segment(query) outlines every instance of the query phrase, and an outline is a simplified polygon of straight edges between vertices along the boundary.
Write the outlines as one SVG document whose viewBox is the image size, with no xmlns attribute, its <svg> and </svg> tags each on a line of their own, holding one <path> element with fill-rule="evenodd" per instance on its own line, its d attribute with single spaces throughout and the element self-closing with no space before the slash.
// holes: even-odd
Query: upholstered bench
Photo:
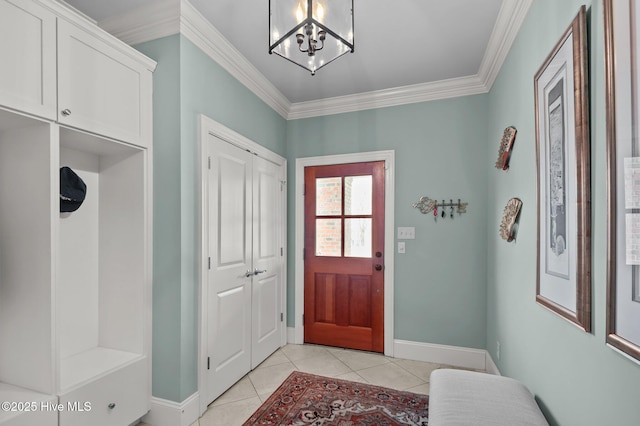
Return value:
<svg viewBox="0 0 640 426">
<path fill-rule="evenodd" d="M 429 426 L 478 426 L 482 425 L 493 426 L 549 426 L 530 392 L 522 383 L 510 378 L 482 373 L 468 371 L 448 369 L 439 369 L 432 372 L 430 378 L 429 417 Z"/>
</svg>

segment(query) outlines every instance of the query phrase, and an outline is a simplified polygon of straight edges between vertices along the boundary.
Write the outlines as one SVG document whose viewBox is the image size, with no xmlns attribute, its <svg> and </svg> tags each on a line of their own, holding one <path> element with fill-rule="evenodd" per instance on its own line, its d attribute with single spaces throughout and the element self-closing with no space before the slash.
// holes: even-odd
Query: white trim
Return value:
<svg viewBox="0 0 640 426">
<path fill-rule="evenodd" d="M 394 342 L 393 337 L 394 327 L 394 249 L 395 235 L 394 231 L 395 223 L 394 215 L 395 197 L 395 150 L 370 152 L 303 158 L 296 159 L 296 178 L 295 189 L 296 211 L 295 236 L 295 303 L 294 334 L 292 343 L 300 344 L 304 343 L 304 328 L 302 322 L 302 315 L 304 311 L 304 263 L 302 253 L 304 245 L 304 167 L 313 166 L 378 161 L 385 161 L 385 251 L 384 290 L 385 294 L 384 307 L 384 350 L 386 356 L 394 356 Z"/>
<path fill-rule="evenodd" d="M 533 0 L 519 0 L 517 1 L 503 1 L 484 56 L 479 69 L 478 75 L 489 93 L 496 79 L 514 41 L 525 19 Z"/>
<path fill-rule="evenodd" d="M 525 19 L 533 0 L 503 1 L 483 59 L 476 75 L 420 84 L 404 86 L 351 95 L 297 103 L 292 103 L 209 22 L 186 0 L 168 0 L 162 3 L 149 5 L 133 11 L 130 16 L 117 16 L 98 23 L 105 29 L 130 44 L 136 44 L 180 32 L 258 97 L 287 120 L 313 117 L 421 102 L 460 97 L 489 92 Z"/>
<path fill-rule="evenodd" d="M 199 396 L 197 392 L 185 400 L 179 403 L 159 398 L 152 397 L 150 403 L 151 410 L 142 418 L 143 422 L 153 426 L 189 426 L 198 420 L 199 416 L 198 408 L 199 404 Z"/>
<path fill-rule="evenodd" d="M 357 94 L 296 103 L 292 104 L 287 119 L 299 119 L 386 107 L 466 96 L 485 93 L 489 91 L 476 76 L 471 76 L 400 87 Z"/>
<path fill-rule="evenodd" d="M 286 326 L 287 316 L 286 310 L 287 272 L 286 264 L 287 254 L 287 194 L 286 185 L 287 163 L 286 159 L 227 127 L 204 115 L 198 114 L 198 127 L 199 131 L 198 140 L 200 164 L 199 176 L 199 226 L 200 250 L 199 303 L 198 324 L 199 328 L 198 351 L 198 392 L 204 396 L 199 400 L 200 414 L 205 412 L 208 404 L 206 387 L 207 381 L 207 340 L 206 316 L 208 296 L 206 283 L 208 271 L 208 252 L 206 236 L 209 235 L 206 214 L 208 157 L 204 154 L 208 151 L 205 145 L 208 135 L 213 135 L 232 144 L 249 151 L 281 167 L 283 174 L 281 178 L 284 183 L 282 200 L 283 206 L 282 219 L 283 223 L 282 232 L 279 237 L 283 251 L 284 266 L 282 270 L 281 307 L 284 316 L 281 329 L 280 345 L 285 346 L 288 336 L 288 330 Z"/>
<path fill-rule="evenodd" d="M 486 357 L 486 369 L 487 373 L 495 375 L 501 376 L 501 374 L 497 366 L 494 362 L 489 352 L 487 350 Z"/>
<path fill-rule="evenodd" d="M 290 344 L 296 344 L 296 331 L 295 327 L 287 327 L 287 343 Z"/>
<path fill-rule="evenodd" d="M 291 104 L 289 100 L 251 63 L 208 21 L 186 0 L 182 0 L 181 7 L 180 32 L 200 49 L 258 97 L 283 117 L 286 118 Z"/>
<path fill-rule="evenodd" d="M 151 3 L 133 10 L 124 15 L 111 17 L 98 22 L 98 25 L 106 31 L 114 35 L 122 41 L 131 45 L 137 44 L 180 33 L 180 3 L 175 0 L 166 0 Z"/>
<path fill-rule="evenodd" d="M 453 366 L 473 369 L 486 370 L 487 351 L 483 349 L 478 349 L 435 344 L 399 340 L 395 340 L 395 353 L 394 357 L 404 359 L 451 365 Z"/>
</svg>

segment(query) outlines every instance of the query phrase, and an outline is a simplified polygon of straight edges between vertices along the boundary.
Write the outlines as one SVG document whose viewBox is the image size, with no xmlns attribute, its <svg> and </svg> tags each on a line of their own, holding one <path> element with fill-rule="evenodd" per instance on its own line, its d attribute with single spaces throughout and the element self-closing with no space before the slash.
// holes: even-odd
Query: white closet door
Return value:
<svg viewBox="0 0 640 426">
<path fill-rule="evenodd" d="M 254 273 L 252 295 L 252 368 L 256 367 L 270 355 L 280 347 L 282 320 L 281 293 L 283 274 L 282 268 L 283 260 L 282 245 L 280 240 L 282 221 L 282 200 L 284 188 L 281 183 L 282 167 L 256 156 L 254 160 L 253 185 L 253 214 L 254 218 L 253 241 L 253 259 Z"/>
<path fill-rule="evenodd" d="M 252 166 L 253 156 L 213 136 L 208 136 L 207 146 L 211 163 L 208 175 L 208 243 L 210 262 L 208 277 L 207 341 L 209 357 L 207 375 L 207 400 L 212 401 L 246 374 L 251 368 L 251 290 L 252 271 L 251 234 L 252 230 L 251 199 Z"/>
</svg>

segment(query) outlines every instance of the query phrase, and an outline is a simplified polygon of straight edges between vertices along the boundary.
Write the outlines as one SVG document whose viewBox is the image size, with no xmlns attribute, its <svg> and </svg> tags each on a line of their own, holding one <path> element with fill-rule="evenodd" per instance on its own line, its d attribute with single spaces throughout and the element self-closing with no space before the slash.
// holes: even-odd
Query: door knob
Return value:
<svg viewBox="0 0 640 426">
<path fill-rule="evenodd" d="M 383 268 L 384 267 L 380 264 L 376 264 L 374 268 L 375 268 L 376 271 L 381 271 Z"/>
<path fill-rule="evenodd" d="M 254 275 L 254 272 L 253 272 L 249 270 L 247 270 L 245 274 L 245 277 L 250 277 Z"/>
<path fill-rule="evenodd" d="M 65 109 L 61 111 L 61 114 L 66 117 L 67 116 L 71 115 L 71 113 L 70 109 Z"/>
<path fill-rule="evenodd" d="M 254 272 L 254 275 L 256 275 L 267 272 L 265 268 L 265 270 L 259 270 L 256 268 Z"/>
</svg>

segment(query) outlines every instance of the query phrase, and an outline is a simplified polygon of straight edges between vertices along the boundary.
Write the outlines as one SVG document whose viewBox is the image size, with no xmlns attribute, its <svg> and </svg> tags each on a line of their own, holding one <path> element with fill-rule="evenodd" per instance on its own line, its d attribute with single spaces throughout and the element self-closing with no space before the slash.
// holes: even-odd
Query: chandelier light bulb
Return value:
<svg viewBox="0 0 640 426">
<path fill-rule="evenodd" d="M 304 19 L 304 13 L 303 13 L 301 4 L 298 4 L 297 8 L 295 12 L 296 20 L 298 24 L 302 22 Z"/>
</svg>

